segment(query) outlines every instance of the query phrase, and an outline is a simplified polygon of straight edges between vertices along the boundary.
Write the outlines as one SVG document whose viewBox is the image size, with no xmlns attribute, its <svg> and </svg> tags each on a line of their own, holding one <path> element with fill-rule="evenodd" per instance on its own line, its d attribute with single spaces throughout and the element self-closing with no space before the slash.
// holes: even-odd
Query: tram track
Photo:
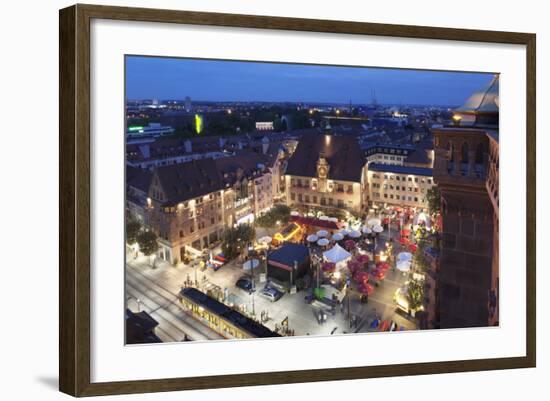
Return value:
<svg viewBox="0 0 550 401">
<path fill-rule="evenodd" d="M 144 300 L 148 299 L 150 305 L 151 313 L 160 316 L 175 326 L 193 340 L 217 340 L 224 338 L 219 334 L 187 314 L 180 306 L 177 299 L 177 295 L 158 284 L 153 280 L 135 269 L 131 268 L 127 268 L 126 281 L 127 288 L 131 288 Z"/>
</svg>

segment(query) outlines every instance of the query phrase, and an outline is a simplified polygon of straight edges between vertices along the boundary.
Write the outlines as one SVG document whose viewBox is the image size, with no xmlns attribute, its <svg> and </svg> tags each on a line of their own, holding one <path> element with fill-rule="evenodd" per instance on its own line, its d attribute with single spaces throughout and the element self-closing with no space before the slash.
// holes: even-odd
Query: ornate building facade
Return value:
<svg viewBox="0 0 550 401">
<path fill-rule="evenodd" d="M 143 208 L 145 217 L 141 219 L 145 226 L 157 234 L 159 246 L 158 256 L 162 259 L 171 262 L 181 261 L 186 253 L 197 254 L 221 240 L 225 229 L 241 223 L 250 223 L 261 213 L 273 205 L 272 186 L 272 172 L 268 165 L 269 158 L 264 155 L 251 152 L 243 152 L 235 156 L 212 159 L 202 159 L 189 162 L 153 168 L 147 190 L 147 195 Z M 144 197 L 131 196 L 127 198 L 128 210 L 140 210 L 135 203 Z M 131 186 L 127 192 L 133 194 L 137 191 Z"/>
<path fill-rule="evenodd" d="M 317 135 L 305 135 L 301 138 L 295 151 L 289 161 L 285 175 L 286 204 L 292 207 L 308 209 L 316 209 L 328 212 L 335 209 L 345 211 L 359 215 L 364 211 L 367 204 L 366 176 L 366 165 L 364 157 L 355 138 L 328 134 L 319 134 Z"/>
<path fill-rule="evenodd" d="M 498 282 L 499 278 L 498 203 L 498 76 L 495 76 L 487 88 L 473 95 L 462 108 L 455 110 L 454 125 L 433 130 L 435 150 L 434 179 L 441 192 L 442 226 L 442 243 L 437 274 L 437 287 L 435 303 L 437 311 L 435 321 L 430 324 L 441 328 L 478 327 L 498 324 Z"/>
</svg>

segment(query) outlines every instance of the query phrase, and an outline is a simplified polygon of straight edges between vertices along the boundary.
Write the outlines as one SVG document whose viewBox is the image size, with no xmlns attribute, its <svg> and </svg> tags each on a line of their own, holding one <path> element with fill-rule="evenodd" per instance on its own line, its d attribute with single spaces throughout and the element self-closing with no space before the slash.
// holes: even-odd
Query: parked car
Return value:
<svg viewBox="0 0 550 401">
<path fill-rule="evenodd" d="M 255 290 L 254 285 L 252 281 L 249 277 L 241 277 L 236 283 L 235 285 L 239 288 L 250 293 L 254 292 Z"/>
<path fill-rule="evenodd" d="M 275 302 L 281 298 L 284 294 L 284 293 L 272 287 L 266 286 L 260 291 L 259 295 L 271 301 L 271 302 Z"/>
</svg>

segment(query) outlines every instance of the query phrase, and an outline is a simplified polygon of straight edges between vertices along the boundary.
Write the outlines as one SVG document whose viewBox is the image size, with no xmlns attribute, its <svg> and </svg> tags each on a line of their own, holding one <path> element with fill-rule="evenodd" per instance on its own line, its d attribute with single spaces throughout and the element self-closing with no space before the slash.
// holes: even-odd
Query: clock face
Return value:
<svg viewBox="0 0 550 401">
<path fill-rule="evenodd" d="M 327 172 L 327 171 L 326 167 L 319 167 L 318 171 L 318 175 L 321 177 L 325 177 Z"/>
</svg>

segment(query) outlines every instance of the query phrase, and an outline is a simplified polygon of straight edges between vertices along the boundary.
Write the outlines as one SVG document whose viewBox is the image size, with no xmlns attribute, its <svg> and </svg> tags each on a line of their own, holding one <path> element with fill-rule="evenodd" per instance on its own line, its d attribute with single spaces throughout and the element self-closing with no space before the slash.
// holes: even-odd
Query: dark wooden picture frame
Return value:
<svg viewBox="0 0 550 401">
<path fill-rule="evenodd" d="M 536 236 L 536 164 L 535 122 L 536 118 L 536 64 L 535 60 L 536 38 L 534 34 L 336 21 L 180 11 L 85 5 L 76 5 L 60 11 L 59 23 L 60 31 L 60 98 L 59 109 L 60 131 L 60 200 L 59 204 L 60 232 L 60 266 L 59 387 L 62 392 L 75 396 L 84 396 L 181 390 L 368 378 L 455 372 L 534 367 L 536 363 L 536 275 L 535 258 Z M 154 22 L 318 32 L 496 43 L 526 45 L 527 93 L 527 165 L 526 268 L 527 272 L 526 333 L 526 357 L 501 358 L 310 370 L 163 379 L 92 383 L 90 379 L 91 345 L 90 324 L 90 62 L 90 23 L 93 18 L 101 19 Z"/>
</svg>

